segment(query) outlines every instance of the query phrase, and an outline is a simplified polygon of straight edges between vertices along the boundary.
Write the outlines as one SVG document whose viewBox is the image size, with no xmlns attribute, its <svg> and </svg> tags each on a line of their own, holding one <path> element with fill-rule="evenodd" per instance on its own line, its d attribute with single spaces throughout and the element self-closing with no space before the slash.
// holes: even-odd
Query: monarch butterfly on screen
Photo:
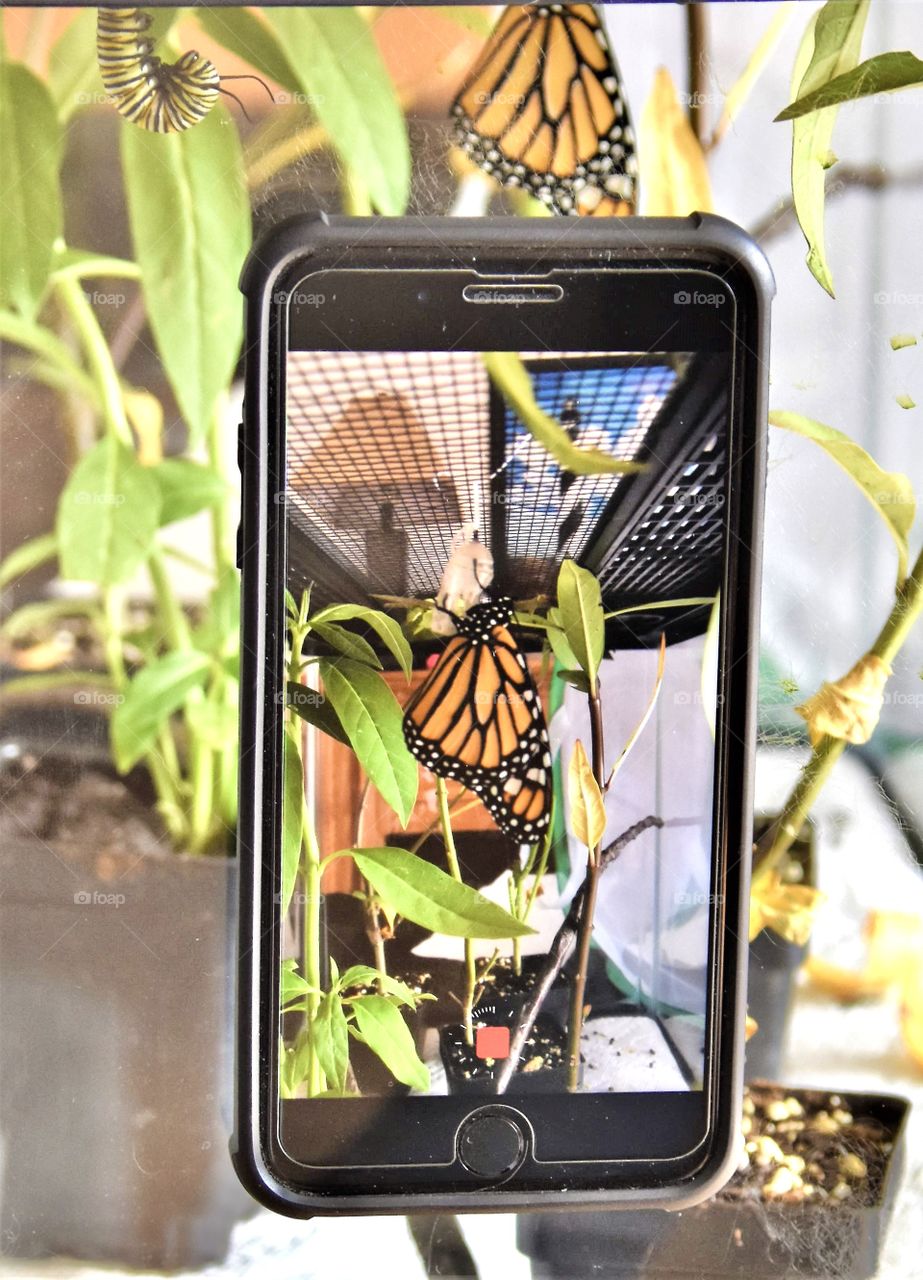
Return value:
<svg viewBox="0 0 923 1280">
<path fill-rule="evenodd" d="M 102 8 L 98 10 L 97 33 L 97 57 L 103 84 L 117 111 L 126 119 L 148 130 L 164 134 L 184 131 L 206 117 L 217 101 L 219 93 L 224 93 L 242 105 L 235 95 L 220 86 L 223 79 L 260 78 L 245 76 L 221 77 L 212 62 L 194 51 L 185 52 L 175 63 L 166 63 L 153 54 L 153 44 L 147 34 L 152 22 L 151 16 L 138 8 Z"/>
<path fill-rule="evenodd" d="M 509 598 L 501 597 L 476 604 L 454 622 L 458 633 L 449 640 L 436 666 L 408 702 L 403 719 L 404 736 L 410 752 L 436 775 L 461 782 L 481 799 L 502 832 L 519 843 L 533 843 L 548 828 L 551 794 L 551 757 L 547 729 L 537 688 L 508 626 L 514 609 Z"/>
<path fill-rule="evenodd" d="M 493 176 L 504 186 L 522 186 L 556 213 L 566 215 L 619 216 L 635 212 L 637 171 L 634 137 L 618 70 L 599 17 L 591 3 L 509 6 L 502 15 L 453 106 L 456 142 L 477 165 Z"/>
</svg>

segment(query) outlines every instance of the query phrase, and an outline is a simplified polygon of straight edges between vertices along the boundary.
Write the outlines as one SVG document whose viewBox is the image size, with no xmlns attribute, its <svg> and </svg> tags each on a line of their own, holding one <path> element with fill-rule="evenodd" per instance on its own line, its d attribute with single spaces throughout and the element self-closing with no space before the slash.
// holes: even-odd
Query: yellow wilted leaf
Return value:
<svg viewBox="0 0 923 1280">
<path fill-rule="evenodd" d="M 919 963 L 904 985 L 901 1006 L 901 1030 L 905 1046 L 918 1065 L 923 1067 L 923 965 Z"/>
<path fill-rule="evenodd" d="M 749 937 L 751 941 L 765 928 L 770 928 L 785 939 L 798 945 L 804 945 L 809 938 L 815 912 L 826 896 L 808 885 L 784 883 L 776 871 L 759 883 L 755 882 L 751 893 Z"/>
<path fill-rule="evenodd" d="M 838 681 L 824 683 L 819 691 L 795 710 L 807 722 L 810 741 L 815 747 L 824 735 L 861 745 L 869 740 L 877 725 L 883 703 L 884 689 L 891 672 L 891 667 L 875 655 L 869 654 L 858 661 L 848 673 Z"/>
<path fill-rule="evenodd" d="M 893 912 L 870 912 L 866 919 L 864 930 L 867 943 L 866 963 L 861 970 L 844 969 L 817 957 L 810 957 L 806 969 L 812 982 L 827 994 L 847 1003 L 880 995 L 896 984 L 905 987 L 912 986 L 923 965 L 923 922 L 918 915 Z"/>
<path fill-rule="evenodd" d="M 643 213 L 653 216 L 684 216 L 694 212 L 712 212 L 714 205 L 704 152 L 680 104 L 672 77 L 666 67 L 659 67 L 656 73 L 653 87 L 642 113 L 639 141 L 639 157 L 642 176 Z"/>
<path fill-rule="evenodd" d="M 599 844 L 605 831 L 606 817 L 601 789 L 593 773 L 582 742 L 577 740 L 571 759 L 568 772 L 571 826 L 578 839 L 591 850 Z"/>
<path fill-rule="evenodd" d="M 126 389 L 123 394 L 125 410 L 138 441 L 138 459 L 143 466 L 157 465 L 162 459 L 163 408 L 157 397 L 144 390 Z"/>
</svg>

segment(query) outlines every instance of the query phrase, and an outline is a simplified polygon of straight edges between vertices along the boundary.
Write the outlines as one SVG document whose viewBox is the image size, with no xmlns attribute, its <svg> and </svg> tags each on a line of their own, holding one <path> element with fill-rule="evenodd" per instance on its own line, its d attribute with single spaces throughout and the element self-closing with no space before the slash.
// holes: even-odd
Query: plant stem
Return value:
<svg viewBox="0 0 923 1280">
<path fill-rule="evenodd" d="M 89 366 L 100 392 L 103 414 L 107 429 L 122 443 L 131 446 L 132 437 L 125 411 L 119 378 L 107 342 L 91 305 L 77 279 L 67 277 L 57 279 L 55 291 L 65 311 L 78 332 Z"/>
<path fill-rule="evenodd" d="M 361 179 L 350 167 L 346 167 L 341 184 L 342 201 L 344 213 L 351 216 L 370 216 L 373 211 L 368 189 Z"/>
<path fill-rule="evenodd" d="M 436 792 L 447 862 L 450 873 L 457 882 L 463 882 L 452 829 L 446 784 L 443 778 L 436 776 Z M 476 973 L 473 940 L 465 936 L 464 941 L 464 959 L 466 975 L 466 987 L 464 1003 L 464 1023 L 466 1044 L 472 1045 L 474 1040 L 472 1014 L 476 981 Z"/>
<path fill-rule="evenodd" d="M 824 736 L 817 744 L 781 812 L 757 843 L 754 851 L 755 869 L 753 888 L 758 889 L 778 870 L 801 829 L 835 764 L 845 749 L 846 740 Z M 890 666 L 902 647 L 908 635 L 923 611 L 923 551 L 921 551 L 909 574 L 897 591 L 893 607 L 869 653 Z"/>
<path fill-rule="evenodd" d="M 223 571 L 235 567 L 229 542 L 228 515 L 227 507 L 224 499 L 219 499 L 210 509 L 213 551 L 216 575 L 220 582 Z M 223 479 L 227 479 L 226 473 L 223 434 L 225 399 L 222 395 L 210 421 L 206 440 L 209 464 Z"/>
<path fill-rule="evenodd" d="M 510 1051 L 495 1079 L 497 1093 L 504 1093 L 519 1061 L 542 1004 L 558 975 L 567 963 L 575 948 L 579 923 L 582 917 L 587 883 L 586 878 L 572 900 L 566 917 L 554 938 L 524 1006 L 510 1046 Z M 663 827 L 663 820 L 651 815 L 636 823 L 603 849 L 598 860 L 600 875 L 604 872 L 630 843 L 650 828 Z"/>
<path fill-rule="evenodd" d="M 308 1057 L 307 1086 L 308 1096 L 315 1096 L 326 1087 L 326 1078 L 317 1059 L 313 1028 L 321 998 L 319 994 L 322 982 L 320 946 L 320 914 L 322 863 L 318 842 L 302 785 L 300 803 L 300 819 L 302 842 L 300 871 L 305 893 L 305 904 L 302 945 L 302 962 L 303 976 L 311 989 L 307 994 L 304 1032 L 307 1041 Z M 303 600 L 299 618 L 289 622 L 291 645 L 288 666 L 288 680 L 297 684 L 304 640 L 308 630 L 305 605 Z M 287 711 L 288 722 L 285 731 L 290 734 L 298 757 L 302 780 L 304 775 L 301 722 L 291 711 Z"/>
<path fill-rule="evenodd" d="M 569 1073 L 568 1088 L 573 1092 L 579 1085 L 580 1045 L 584 1016 L 584 1000 L 596 902 L 601 866 L 601 846 L 599 842 L 588 854 L 585 888 L 577 934 L 577 964 L 572 992 L 569 1025 Z M 603 729 L 599 685 L 597 680 L 587 697 L 590 717 L 592 765 L 594 776 L 602 792 L 605 787 Z"/>
<path fill-rule="evenodd" d="M 314 829 L 308 813 L 306 799 L 302 798 L 302 836 L 303 854 L 302 871 L 305 887 L 305 901 L 303 951 L 303 970 L 305 979 L 313 990 L 307 995 L 308 1025 L 308 1096 L 315 1096 L 327 1086 L 317 1058 L 312 1027 L 320 1004 L 321 972 L 320 941 L 321 860 Z"/>
</svg>

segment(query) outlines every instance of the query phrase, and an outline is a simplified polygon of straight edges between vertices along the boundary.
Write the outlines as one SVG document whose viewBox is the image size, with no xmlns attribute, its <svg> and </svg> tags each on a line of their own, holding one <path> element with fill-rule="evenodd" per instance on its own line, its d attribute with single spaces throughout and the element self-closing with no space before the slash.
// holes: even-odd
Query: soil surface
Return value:
<svg viewBox="0 0 923 1280">
<path fill-rule="evenodd" d="M 779 1086 L 752 1084 L 745 1095 L 743 1126 L 746 1149 L 745 1161 L 718 1197 L 724 1200 L 796 1204 L 807 1202 L 866 1207 L 875 1204 L 880 1193 L 882 1176 L 893 1148 L 893 1135 L 875 1116 L 854 1114 L 840 1095 L 808 1090 L 787 1091 Z"/>
<path fill-rule="evenodd" d="M 62 858 L 85 865 L 90 857 L 93 871 L 101 880 L 117 879 L 140 857 L 168 858 L 176 856 L 163 828 L 144 777 L 137 772 L 125 781 L 103 766 L 91 765 L 71 758 L 48 754 L 41 756 L 25 751 L 6 761 L 0 769 L 0 841 L 5 845 L 37 838 Z"/>
</svg>

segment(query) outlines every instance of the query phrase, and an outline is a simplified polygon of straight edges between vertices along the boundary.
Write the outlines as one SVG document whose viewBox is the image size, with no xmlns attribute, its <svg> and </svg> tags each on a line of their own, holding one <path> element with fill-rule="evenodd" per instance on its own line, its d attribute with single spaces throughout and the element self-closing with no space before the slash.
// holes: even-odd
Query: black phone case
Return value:
<svg viewBox="0 0 923 1280">
<path fill-rule="evenodd" d="M 774 285 L 768 263 L 755 243 L 738 226 L 710 214 L 678 219 L 501 219 L 301 217 L 279 225 L 255 247 L 240 282 L 246 301 L 245 406 L 239 444 L 243 487 L 239 556 L 243 582 L 240 805 L 238 850 L 240 872 L 235 1127 L 230 1147 L 238 1177 L 254 1197 L 276 1211 L 298 1217 L 337 1213 L 618 1208 L 683 1209 L 717 1192 L 735 1168 L 742 1090 L 751 830 L 751 783 L 755 736 L 756 655 L 768 381 L 768 313 Z M 738 597 L 728 601 L 725 692 L 737 715 L 733 745 L 723 752 L 722 802 L 714 821 L 724 826 L 726 856 L 713 889 L 724 908 L 716 931 L 724 940 L 713 969 L 716 1002 L 712 1124 L 700 1165 L 680 1180 L 656 1161 L 634 1162 L 630 1178 L 591 1190 L 511 1190 L 502 1186 L 381 1191 L 374 1168 L 357 1169 L 349 1190 L 320 1194 L 295 1185 L 288 1170 L 276 1168 L 267 1142 L 279 949 L 272 848 L 274 789 L 281 739 L 274 691 L 280 687 L 281 619 L 268 615 L 268 602 L 283 571 L 283 542 L 271 503 L 271 406 L 285 360 L 285 304 L 291 290 L 306 274 L 334 267 L 472 268 L 484 275 L 541 273 L 552 267 L 614 264 L 707 270 L 725 279 L 738 298 L 735 421 L 744 423 L 754 453 L 748 464 L 753 485 L 739 497 Z"/>
</svg>

